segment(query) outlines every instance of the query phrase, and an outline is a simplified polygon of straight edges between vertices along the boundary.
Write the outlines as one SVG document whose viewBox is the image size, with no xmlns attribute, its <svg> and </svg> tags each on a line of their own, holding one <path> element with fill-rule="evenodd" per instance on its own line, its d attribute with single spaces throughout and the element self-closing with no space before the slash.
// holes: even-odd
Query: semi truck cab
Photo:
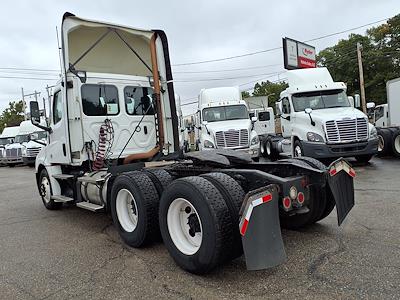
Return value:
<svg viewBox="0 0 400 300">
<path fill-rule="evenodd" d="M 346 85 L 342 82 L 334 82 L 327 68 L 317 68 L 315 69 L 308 69 L 288 71 L 289 87 L 281 93 L 277 106 L 277 112 L 281 122 L 282 139 L 275 140 L 274 151 L 288 153 L 295 157 L 308 156 L 319 159 L 341 157 L 355 157 L 358 161 L 367 162 L 377 151 L 378 145 L 377 132 L 374 126 L 368 122 L 367 116 L 352 105 L 346 94 Z"/>
</svg>

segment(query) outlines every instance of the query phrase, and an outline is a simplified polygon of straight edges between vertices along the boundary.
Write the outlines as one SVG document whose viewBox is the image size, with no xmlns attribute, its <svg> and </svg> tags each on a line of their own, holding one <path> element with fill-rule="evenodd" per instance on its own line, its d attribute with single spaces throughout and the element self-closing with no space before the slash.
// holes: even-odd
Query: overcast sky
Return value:
<svg viewBox="0 0 400 300">
<path fill-rule="evenodd" d="M 140 28 L 163 29 L 168 37 L 172 65 L 176 64 L 227 57 L 281 46 L 281 38 L 285 36 L 302 41 L 369 23 L 392 16 L 400 12 L 399 0 L 383 0 L 379 1 L 351 0 L 322 1 L 318 0 L 288 1 L 243 1 L 233 0 L 229 1 L 213 0 L 192 1 L 188 0 L 140 1 L 97 0 L 93 1 L 44 1 L 16 0 L 2 3 L 0 25 L 0 111 L 4 109 L 10 100 L 21 99 L 21 86 L 27 94 L 36 90 L 41 92 L 41 98 L 46 95 L 44 87 L 55 83 L 57 78 L 56 73 L 51 71 L 39 72 L 16 70 L 8 70 L 4 68 L 28 68 L 54 70 L 59 68 L 56 33 L 56 26 L 60 27 L 62 14 L 69 11 L 80 17 L 106 21 Z M 192 102 L 201 88 L 238 85 L 244 90 L 254 86 L 254 81 L 261 78 L 275 80 L 279 77 L 267 75 L 283 70 L 282 49 L 252 56 L 212 63 L 173 67 L 174 79 L 189 81 L 175 83 L 175 91 L 180 95 L 183 102 Z M 312 42 L 318 51 L 333 45 L 340 39 L 346 38 L 348 33 Z M 182 73 L 180 72 L 213 71 L 262 66 L 266 67 L 247 70 L 205 73 Z M 8 79 L 3 77 L 26 77 L 43 78 L 42 80 L 22 79 Z M 190 112 L 194 106 L 185 106 L 184 113 Z M 364 33 L 366 28 L 354 31 L 358 33 Z"/>
</svg>

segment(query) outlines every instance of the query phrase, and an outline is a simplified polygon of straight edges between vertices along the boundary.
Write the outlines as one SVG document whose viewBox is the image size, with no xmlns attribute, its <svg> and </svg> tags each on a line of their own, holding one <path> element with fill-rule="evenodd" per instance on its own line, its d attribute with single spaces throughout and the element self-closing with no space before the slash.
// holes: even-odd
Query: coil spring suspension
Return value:
<svg viewBox="0 0 400 300">
<path fill-rule="evenodd" d="M 107 159 L 110 154 L 114 136 L 114 132 L 112 124 L 110 120 L 106 119 L 102 125 L 100 127 L 99 132 L 99 136 L 98 145 L 95 157 L 93 164 L 93 170 L 98 170 L 104 167 L 106 159 Z"/>
</svg>

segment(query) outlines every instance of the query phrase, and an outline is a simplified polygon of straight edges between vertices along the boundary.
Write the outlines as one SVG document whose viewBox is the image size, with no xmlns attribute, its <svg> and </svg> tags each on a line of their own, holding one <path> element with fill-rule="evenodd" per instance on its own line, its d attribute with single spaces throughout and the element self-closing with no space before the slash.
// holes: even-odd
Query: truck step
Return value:
<svg viewBox="0 0 400 300">
<path fill-rule="evenodd" d="M 94 212 L 101 211 L 104 207 L 103 205 L 99 205 L 91 203 L 84 201 L 85 202 L 80 202 L 76 203 L 76 206 L 81 208 L 89 210 Z"/>
<path fill-rule="evenodd" d="M 106 178 L 96 178 L 98 179 L 88 176 L 81 176 L 83 177 L 78 177 L 77 181 L 84 183 L 90 183 L 95 184 L 104 183 L 105 179 Z"/>
<path fill-rule="evenodd" d="M 53 178 L 61 180 L 66 180 L 70 179 L 74 177 L 74 175 L 66 174 L 55 174 L 51 176 L 53 177 Z"/>
<path fill-rule="evenodd" d="M 55 195 L 51 196 L 51 199 L 55 201 L 53 202 L 58 202 L 65 203 L 69 202 L 74 201 L 74 198 L 69 197 L 61 195 Z"/>
</svg>

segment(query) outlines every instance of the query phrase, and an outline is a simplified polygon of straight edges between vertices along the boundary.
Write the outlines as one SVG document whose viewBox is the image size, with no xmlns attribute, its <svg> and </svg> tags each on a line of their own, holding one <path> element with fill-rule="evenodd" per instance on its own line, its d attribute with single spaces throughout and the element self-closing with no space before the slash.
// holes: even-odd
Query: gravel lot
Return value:
<svg viewBox="0 0 400 300">
<path fill-rule="evenodd" d="M 335 212 L 319 223 L 300 232 L 284 231 L 283 236 L 289 260 L 285 264 L 269 270 L 253 272 L 246 271 L 244 259 L 240 258 L 204 277 L 188 274 L 175 265 L 162 244 L 139 250 L 127 247 L 121 243 L 109 216 L 79 209 L 75 207 L 65 207 L 59 211 L 49 211 L 44 208 L 38 195 L 34 180 L 34 170 L 27 167 L 0 168 L 0 299 L 46 299 L 95 298 L 130 299 L 138 297 L 147 298 L 284 298 L 313 298 L 317 299 L 334 298 L 369 298 L 400 299 L 400 221 L 400 160 L 388 159 L 375 159 L 367 166 L 356 166 L 356 205 L 341 228 L 337 228 Z"/>
</svg>

